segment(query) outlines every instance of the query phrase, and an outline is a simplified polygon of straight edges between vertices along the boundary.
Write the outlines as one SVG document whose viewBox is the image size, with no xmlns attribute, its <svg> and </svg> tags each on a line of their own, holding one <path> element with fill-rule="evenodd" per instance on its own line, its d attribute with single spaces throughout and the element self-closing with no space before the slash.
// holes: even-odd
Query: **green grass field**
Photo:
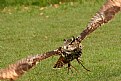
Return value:
<svg viewBox="0 0 121 81">
<path fill-rule="evenodd" d="M 46 7 L 43 10 L 41 7 L 33 6 L 29 6 L 27 7 L 23 6 L 11 7 L 7 7 L 0 11 L 0 68 L 3 68 L 9 66 L 7 65 L 13 63 L 16 61 L 29 55 L 41 54 L 48 51 L 52 50 L 62 45 L 63 43 L 63 39 L 66 38 L 70 38 L 73 36 L 78 36 L 81 31 L 85 28 L 90 19 L 99 9 L 103 3 L 103 2 L 98 3 L 94 3 L 92 4 L 88 2 L 87 3 L 85 2 L 84 4 L 74 3 L 75 4 L 69 3 L 63 4 L 56 8 L 50 6 Z M 73 73 L 71 73 L 67 74 L 67 70 L 65 66 L 61 69 L 53 69 L 53 65 L 54 65 L 58 58 L 58 56 L 52 57 L 42 61 L 34 68 L 17 80 L 18 81 L 121 81 L 121 27 L 121 14 L 118 14 L 110 23 L 106 24 L 98 29 L 87 37 L 82 43 L 84 45 L 82 58 L 84 66 L 91 70 L 91 72 L 88 72 L 83 69 L 81 65 L 80 65 L 75 61 L 71 62 L 74 67 L 78 69 L 79 73 L 77 73 L 73 68 Z"/>
</svg>

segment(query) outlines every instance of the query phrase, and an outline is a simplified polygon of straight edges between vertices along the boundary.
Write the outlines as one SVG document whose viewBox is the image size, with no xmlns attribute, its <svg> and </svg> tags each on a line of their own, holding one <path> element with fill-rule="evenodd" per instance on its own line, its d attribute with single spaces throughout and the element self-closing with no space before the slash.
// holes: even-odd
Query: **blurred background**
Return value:
<svg viewBox="0 0 121 81">
<path fill-rule="evenodd" d="M 2 8 L 6 6 L 18 6 L 23 5 L 30 6 L 28 5 L 42 6 L 47 6 L 55 4 L 59 4 L 60 2 L 60 4 L 66 2 L 77 2 L 82 3 L 89 2 L 93 3 L 103 1 L 105 0 L 0 0 L 0 7 Z"/>
</svg>

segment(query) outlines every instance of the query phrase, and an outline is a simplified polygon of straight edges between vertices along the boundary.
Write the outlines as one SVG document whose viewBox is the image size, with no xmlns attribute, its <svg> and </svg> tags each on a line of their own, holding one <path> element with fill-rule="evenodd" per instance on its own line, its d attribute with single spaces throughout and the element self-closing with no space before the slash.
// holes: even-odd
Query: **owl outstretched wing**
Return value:
<svg viewBox="0 0 121 81">
<path fill-rule="evenodd" d="M 80 39 L 80 42 L 88 35 L 91 33 L 103 24 L 107 23 L 112 19 L 113 19 L 116 14 L 120 11 L 121 11 L 121 0 L 108 0 L 102 7 L 91 19 L 86 28 L 87 29 L 85 29 L 79 34 L 81 35 L 77 37 L 78 39 L 79 41 Z"/>
<path fill-rule="evenodd" d="M 13 64 L 10 64 L 7 68 L 1 69 L 0 70 L 0 80 L 5 79 L 9 79 L 10 81 L 14 81 L 15 80 L 21 76 L 26 72 L 32 68 L 40 62 L 40 61 L 50 57 L 57 54 L 57 55 L 61 52 L 60 49 L 55 49 L 57 50 L 50 51 L 43 54 L 38 54 L 33 56 L 29 56 L 26 58 L 24 58 L 20 60 Z"/>
</svg>

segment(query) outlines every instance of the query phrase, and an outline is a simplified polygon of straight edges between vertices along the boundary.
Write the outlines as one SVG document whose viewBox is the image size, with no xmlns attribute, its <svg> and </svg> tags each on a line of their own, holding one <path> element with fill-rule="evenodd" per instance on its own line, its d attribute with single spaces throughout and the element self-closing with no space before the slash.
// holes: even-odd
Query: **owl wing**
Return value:
<svg viewBox="0 0 121 81">
<path fill-rule="evenodd" d="M 79 34 L 81 35 L 77 37 L 81 42 L 85 37 L 91 33 L 103 24 L 108 23 L 113 17 L 114 19 L 115 14 L 117 14 L 121 9 L 121 0 L 108 0 L 96 14 L 97 15 L 94 15 L 91 19 L 91 20 L 88 24 L 86 28 L 87 29 L 85 29 Z"/>
<path fill-rule="evenodd" d="M 60 54 L 60 49 L 55 49 L 57 50 L 50 51 L 43 54 L 38 54 L 33 56 L 29 56 L 26 58 L 24 58 L 20 60 L 13 64 L 11 64 L 7 67 L 3 69 L 0 69 L 0 80 L 5 79 L 10 79 L 10 81 L 14 81 L 15 80 L 29 70 L 36 65 L 37 65 L 38 61 L 39 63 L 40 61 L 50 57 L 54 55 L 56 55 Z"/>
</svg>

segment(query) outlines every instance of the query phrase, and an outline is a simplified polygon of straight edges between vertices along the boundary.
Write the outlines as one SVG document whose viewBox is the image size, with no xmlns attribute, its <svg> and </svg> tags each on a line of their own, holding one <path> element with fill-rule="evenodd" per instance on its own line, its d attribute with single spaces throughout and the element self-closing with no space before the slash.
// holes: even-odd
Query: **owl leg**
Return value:
<svg viewBox="0 0 121 81">
<path fill-rule="evenodd" d="M 87 71 L 91 71 L 89 70 L 84 66 L 79 58 L 75 59 L 79 62 L 78 63 L 82 65 L 82 67 Z"/>
<path fill-rule="evenodd" d="M 68 67 L 68 74 L 70 69 L 73 74 L 73 72 L 71 68 L 71 63 L 68 63 L 67 69 Z"/>
<path fill-rule="evenodd" d="M 68 74 L 70 69 L 73 74 L 72 68 L 71 70 L 71 66 L 73 68 L 78 72 L 78 71 L 75 67 L 70 64 L 72 63 L 68 63 L 68 68 L 67 66 L 68 70 Z"/>
</svg>

